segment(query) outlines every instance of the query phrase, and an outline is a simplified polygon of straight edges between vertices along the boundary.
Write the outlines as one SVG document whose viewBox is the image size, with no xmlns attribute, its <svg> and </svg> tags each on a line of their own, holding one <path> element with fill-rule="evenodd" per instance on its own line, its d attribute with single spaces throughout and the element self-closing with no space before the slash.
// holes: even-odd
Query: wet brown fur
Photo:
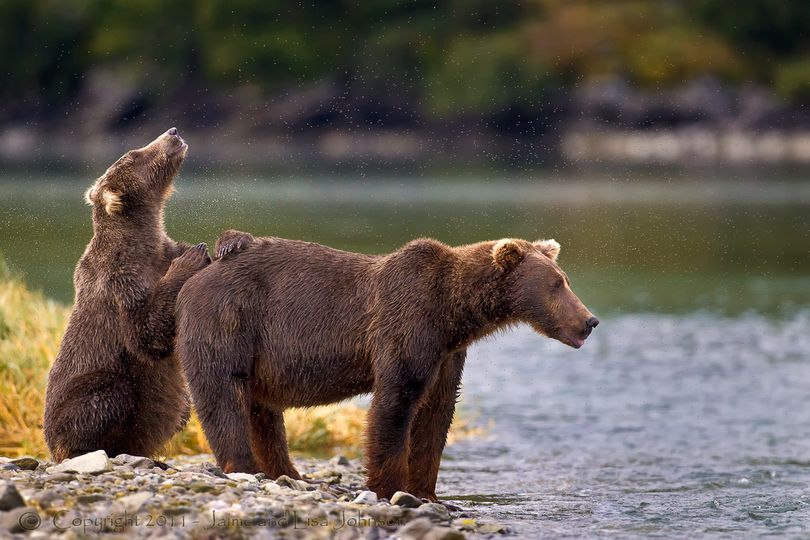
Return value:
<svg viewBox="0 0 810 540">
<path fill-rule="evenodd" d="M 531 242 L 507 239 L 452 248 L 430 238 L 413 241 L 388 256 L 371 256 L 335 250 L 318 244 L 275 238 L 251 238 L 250 245 L 210 265 L 187 282 L 178 298 L 178 353 L 204 429 L 218 462 L 227 471 L 263 472 L 273 478 L 283 474 L 298 478 L 287 452 L 282 413 L 287 407 L 307 407 L 335 402 L 373 391 L 365 446 L 369 488 L 384 498 L 401 489 L 434 500 L 439 464 L 456 403 L 467 347 L 475 340 L 513 323 L 527 322 L 543 334 L 568 342 L 571 336 L 588 336 L 582 325 L 591 315 L 569 288 L 567 278 L 555 261 L 560 246 L 552 241 Z M 243 233 L 229 231 L 222 236 L 231 243 Z"/>
<path fill-rule="evenodd" d="M 151 456 L 188 421 L 190 401 L 173 349 L 175 330 L 174 308 L 177 294 L 187 279 L 210 262 L 204 244 L 193 247 L 170 239 L 164 230 L 163 207 L 188 148 L 182 139 L 170 130 L 145 147 L 125 153 L 88 191 L 86 197 L 92 208 L 94 234 L 74 272 L 75 302 L 57 357 L 50 371 L 46 395 L 44 430 L 47 443 L 55 461 L 103 448 L 110 456 L 122 453 Z"/>
</svg>

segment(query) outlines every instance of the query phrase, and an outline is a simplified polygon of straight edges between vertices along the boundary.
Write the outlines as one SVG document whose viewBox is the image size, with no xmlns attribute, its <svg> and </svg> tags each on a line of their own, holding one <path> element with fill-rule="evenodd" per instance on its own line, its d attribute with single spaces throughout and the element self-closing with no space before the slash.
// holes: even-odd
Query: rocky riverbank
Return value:
<svg viewBox="0 0 810 540">
<path fill-rule="evenodd" d="M 447 540 L 493 537 L 509 533 L 501 524 L 477 521 L 473 512 L 453 506 L 427 502 L 400 491 L 388 502 L 363 489 L 365 478 L 360 462 L 339 456 L 330 460 L 298 459 L 295 463 L 305 479 L 301 481 L 282 476 L 276 479 L 242 473 L 226 474 L 213 464 L 210 456 L 185 457 L 161 462 L 138 456 L 121 455 L 110 458 L 101 450 L 56 465 L 31 458 L 12 459 L 0 457 L 0 537 L 50 538 L 56 536 L 64 538 L 327 538 L 347 539 L 366 538 L 389 538 Z"/>
</svg>

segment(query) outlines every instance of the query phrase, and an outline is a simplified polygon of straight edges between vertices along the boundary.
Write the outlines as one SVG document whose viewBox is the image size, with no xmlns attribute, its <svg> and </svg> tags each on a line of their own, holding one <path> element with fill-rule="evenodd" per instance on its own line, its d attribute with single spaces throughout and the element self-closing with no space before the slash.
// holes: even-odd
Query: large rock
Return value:
<svg viewBox="0 0 810 540">
<path fill-rule="evenodd" d="M 0 484 L 0 511 L 10 511 L 10 510 L 25 506 L 25 502 L 13 484 L 3 482 L 5 483 Z"/>
<path fill-rule="evenodd" d="M 47 468 L 46 472 L 50 474 L 68 472 L 73 472 L 85 474 L 99 474 L 105 472 L 111 471 L 113 467 L 111 462 L 104 450 L 99 450 L 66 460 L 59 464 Z"/>
</svg>

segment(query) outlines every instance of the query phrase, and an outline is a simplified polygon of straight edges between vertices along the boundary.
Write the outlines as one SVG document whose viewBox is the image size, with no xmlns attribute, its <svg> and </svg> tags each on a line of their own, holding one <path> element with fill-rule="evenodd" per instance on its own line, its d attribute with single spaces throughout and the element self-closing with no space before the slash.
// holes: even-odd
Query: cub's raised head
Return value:
<svg viewBox="0 0 810 540">
<path fill-rule="evenodd" d="M 502 239 L 492 246 L 492 260 L 500 271 L 511 274 L 513 286 L 508 294 L 509 310 L 518 321 L 528 323 L 538 332 L 575 348 L 581 347 L 593 329 L 599 322 L 572 291 L 568 278 L 557 263 L 561 245 L 554 240 L 540 240 L 533 243 L 515 239 Z"/>
<path fill-rule="evenodd" d="M 188 146 L 179 135 L 176 128 L 171 128 L 146 146 L 127 152 L 113 164 L 106 171 L 85 193 L 86 203 L 102 210 L 101 215 L 135 214 L 143 210 L 150 210 L 160 206 L 168 198 L 172 191 L 172 181 L 178 172 L 187 152 Z"/>
</svg>

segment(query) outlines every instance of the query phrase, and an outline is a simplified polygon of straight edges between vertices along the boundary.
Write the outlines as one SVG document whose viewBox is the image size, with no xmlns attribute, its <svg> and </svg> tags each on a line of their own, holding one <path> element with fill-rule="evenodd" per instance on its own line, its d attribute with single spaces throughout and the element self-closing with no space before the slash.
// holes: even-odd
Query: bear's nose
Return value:
<svg viewBox="0 0 810 540">
<path fill-rule="evenodd" d="M 592 330 L 594 328 L 599 324 L 599 320 L 595 317 L 591 317 L 585 321 L 585 330 L 586 334 L 589 334 Z"/>
<path fill-rule="evenodd" d="M 178 134 L 178 131 L 176 127 L 171 127 L 167 132 L 168 134 L 173 136 Z"/>
</svg>

